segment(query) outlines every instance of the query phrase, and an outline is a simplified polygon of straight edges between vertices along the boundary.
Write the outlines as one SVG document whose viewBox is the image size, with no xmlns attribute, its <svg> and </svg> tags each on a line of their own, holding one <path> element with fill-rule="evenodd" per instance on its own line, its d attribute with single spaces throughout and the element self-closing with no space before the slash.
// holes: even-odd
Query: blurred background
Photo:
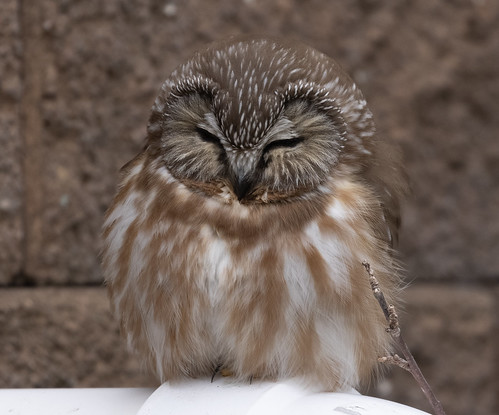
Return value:
<svg viewBox="0 0 499 415">
<path fill-rule="evenodd" d="M 299 39 L 332 56 L 342 64 L 364 92 L 374 114 L 380 134 L 402 145 L 413 192 L 404 207 L 401 251 L 409 273 L 402 330 L 419 364 L 449 414 L 498 414 L 499 363 L 499 2 L 495 0 L 412 1 L 246 0 L 201 1 L 135 0 L 0 0 L 0 387 L 88 387 L 155 386 L 155 381 L 143 373 L 135 358 L 128 355 L 110 314 L 98 259 L 100 228 L 105 210 L 115 191 L 119 168 L 141 149 L 150 108 L 161 83 L 179 63 L 209 42 L 239 33 L 273 34 Z M 410 375 L 397 368 L 368 393 L 428 410 L 424 397 Z"/>
</svg>

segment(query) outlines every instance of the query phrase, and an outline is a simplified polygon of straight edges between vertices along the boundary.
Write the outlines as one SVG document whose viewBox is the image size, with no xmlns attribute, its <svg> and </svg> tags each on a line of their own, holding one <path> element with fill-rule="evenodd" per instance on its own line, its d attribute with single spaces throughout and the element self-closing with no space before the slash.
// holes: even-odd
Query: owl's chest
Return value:
<svg viewBox="0 0 499 415">
<path fill-rule="evenodd" d="M 187 251 L 192 255 L 186 259 L 185 269 L 189 269 L 186 276 L 201 294 L 205 296 L 211 306 L 216 307 L 222 303 L 250 298 L 256 301 L 273 295 L 300 308 L 305 307 L 307 302 L 311 304 L 321 295 L 327 292 L 344 292 L 349 290 L 349 270 L 352 259 L 352 253 L 349 245 L 338 233 L 322 231 L 317 221 L 312 221 L 300 230 L 292 233 L 270 234 L 262 229 L 262 234 L 250 239 L 240 238 L 225 238 L 207 225 L 200 226 L 196 237 L 190 239 Z M 179 239 L 178 244 L 184 244 Z"/>
</svg>

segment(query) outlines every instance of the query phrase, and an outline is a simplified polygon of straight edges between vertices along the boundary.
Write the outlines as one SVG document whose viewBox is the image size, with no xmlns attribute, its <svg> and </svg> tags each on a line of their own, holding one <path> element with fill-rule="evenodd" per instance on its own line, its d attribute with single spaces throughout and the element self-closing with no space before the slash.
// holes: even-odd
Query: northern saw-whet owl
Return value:
<svg viewBox="0 0 499 415">
<path fill-rule="evenodd" d="M 384 316 L 372 294 L 362 261 L 369 260 L 390 303 L 396 300 L 401 272 L 392 250 L 398 228 L 399 200 L 406 188 L 395 151 L 376 136 L 372 116 L 359 89 L 332 58 L 298 42 L 256 37 L 235 38 L 210 46 L 177 68 L 163 85 L 153 107 L 143 151 L 123 167 L 121 183 L 103 226 L 103 268 L 114 312 L 131 349 L 137 353 L 161 381 L 212 375 L 218 367 L 230 372 L 236 380 L 297 378 L 331 392 L 357 386 L 376 372 L 377 357 L 390 349 L 390 336 L 386 334 Z"/>
</svg>

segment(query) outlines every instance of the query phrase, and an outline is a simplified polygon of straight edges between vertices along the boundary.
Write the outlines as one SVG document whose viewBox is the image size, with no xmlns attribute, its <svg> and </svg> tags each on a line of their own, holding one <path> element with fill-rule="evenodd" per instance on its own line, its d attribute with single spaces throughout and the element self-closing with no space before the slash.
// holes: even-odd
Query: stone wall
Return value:
<svg viewBox="0 0 499 415">
<path fill-rule="evenodd" d="M 98 236 L 103 214 L 115 190 L 118 168 L 140 149 L 149 111 L 159 86 L 173 68 L 196 49 L 213 40 L 239 33 L 265 33 L 298 38 L 338 59 L 363 90 L 374 113 L 380 133 L 402 144 L 413 193 L 404 208 L 401 248 L 409 273 L 403 330 L 416 358 L 450 414 L 484 414 L 498 413 L 499 367 L 499 138 L 499 2 L 491 0 L 431 1 L 425 2 L 360 0 L 347 2 L 283 0 L 210 1 L 100 0 L 1 0 L 0 11 L 0 387 L 78 387 L 154 385 L 154 380 L 141 373 L 137 361 L 127 355 L 109 312 L 98 261 Z M 421 392 L 407 374 L 395 368 L 371 393 L 428 410 Z"/>
</svg>

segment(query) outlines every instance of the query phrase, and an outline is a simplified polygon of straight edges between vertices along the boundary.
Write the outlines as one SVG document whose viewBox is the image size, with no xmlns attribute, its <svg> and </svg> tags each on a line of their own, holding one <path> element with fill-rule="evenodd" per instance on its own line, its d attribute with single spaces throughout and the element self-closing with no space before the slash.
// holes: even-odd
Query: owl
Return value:
<svg viewBox="0 0 499 415">
<path fill-rule="evenodd" d="M 212 375 L 219 367 L 231 374 L 233 381 L 297 379 L 326 391 L 338 391 L 359 386 L 377 372 L 377 358 L 391 348 L 382 313 L 371 291 L 362 261 L 369 260 L 390 302 L 396 302 L 401 271 L 393 251 L 399 220 L 399 204 L 406 185 L 396 151 L 376 136 L 372 115 L 361 92 L 335 61 L 314 49 L 296 41 L 259 37 L 226 39 L 198 53 L 177 68 L 163 84 L 151 112 L 144 150 L 122 168 L 121 184 L 103 223 L 103 269 L 113 311 L 130 346 L 161 381 Z"/>
</svg>

